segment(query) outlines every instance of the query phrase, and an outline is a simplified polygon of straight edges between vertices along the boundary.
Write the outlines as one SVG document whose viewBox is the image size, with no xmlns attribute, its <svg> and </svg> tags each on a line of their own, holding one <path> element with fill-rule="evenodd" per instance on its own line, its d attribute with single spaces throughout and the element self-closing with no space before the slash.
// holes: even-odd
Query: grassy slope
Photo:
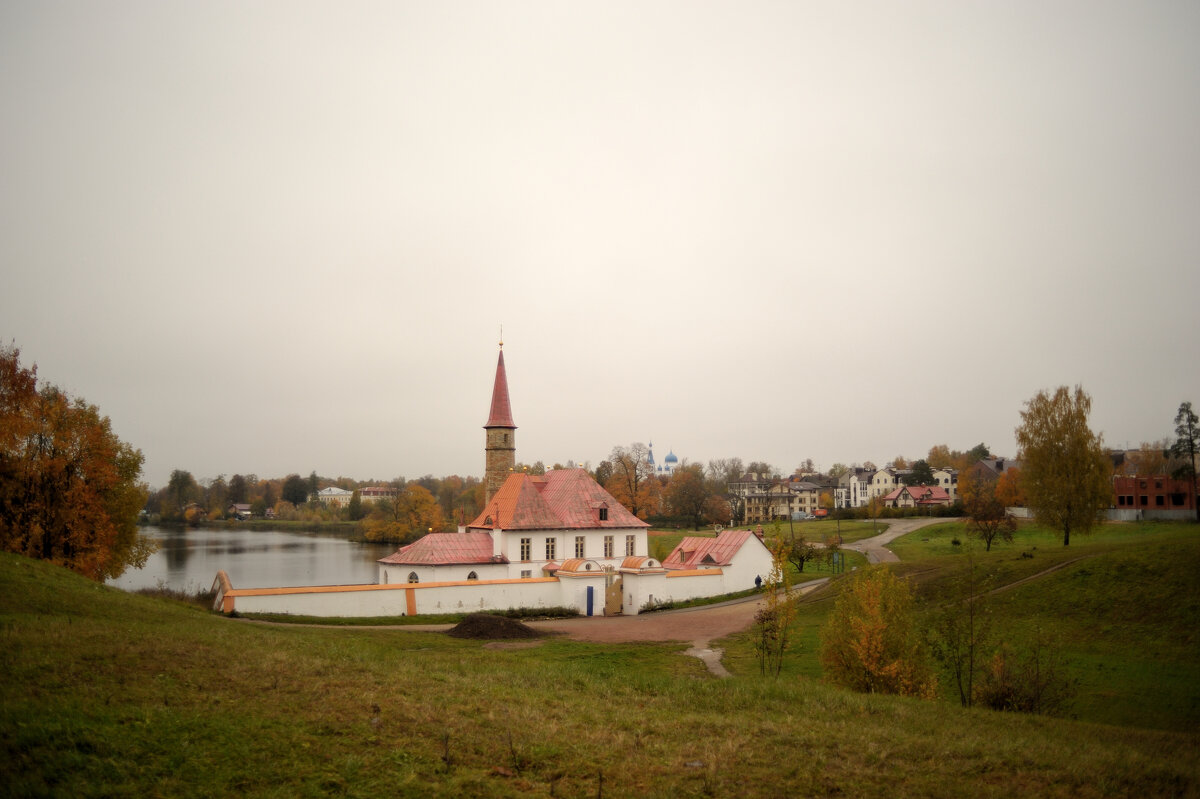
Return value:
<svg viewBox="0 0 1200 799">
<path fill-rule="evenodd" d="M 920 603 L 929 610 L 945 601 L 951 579 L 974 559 L 996 586 L 1004 586 L 1064 563 L 1064 568 L 989 597 L 996 639 L 1019 643 L 1037 628 L 1061 641 L 1079 688 L 1070 713 L 1083 720 L 1184 731 L 1200 729 L 1200 537 L 1195 526 L 1171 524 L 1109 525 L 1065 549 L 1058 538 L 1031 525 L 1023 525 L 1012 544 L 995 544 L 990 553 L 970 541 L 962 524 L 950 523 L 917 531 L 894 542 L 891 548 L 903 559 L 895 570 L 912 578 Z M 793 675 L 820 678 L 819 633 L 837 590 L 834 586 L 803 604 L 794 630 L 796 645 L 786 667 Z M 757 668 L 750 635 L 742 634 L 726 642 L 726 662 L 739 673 L 750 674 Z M 947 676 L 943 680 L 945 699 L 958 703 Z"/>
<path fill-rule="evenodd" d="M 774 795 L 1007 796 L 1016 791 L 1044 796 L 1195 795 L 1200 791 L 1199 736 L 958 709 L 945 704 L 847 694 L 808 680 L 712 679 L 675 645 L 594 645 L 555 640 L 527 649 L 501 649 L 427 633 L 261 626 L 215 617 L 184 605 L 110 590 L 41 563 L 0 554 L 0 737 L 9 794 L 249 795 L 596 795 L 601 772 L 606 796 Z"/>
</svg>

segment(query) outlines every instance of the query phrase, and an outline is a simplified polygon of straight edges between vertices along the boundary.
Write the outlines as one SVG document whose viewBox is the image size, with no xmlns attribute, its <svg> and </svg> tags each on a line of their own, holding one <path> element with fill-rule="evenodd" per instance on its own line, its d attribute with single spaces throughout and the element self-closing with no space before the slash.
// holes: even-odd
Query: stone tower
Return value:
<svg viewBox="0 0 1200 799">
<path fill-rule="evenodd" d="M 501 487 L 515 466 L 515 434 L 516 426 L 513 422 L 503 355 L 503 343 L 501 342 L 488 422 L 483 426 L 486 432 L 485 447 L 486 462 L 485 467 L 485 508 L 491 499 Z"/>
</svg>

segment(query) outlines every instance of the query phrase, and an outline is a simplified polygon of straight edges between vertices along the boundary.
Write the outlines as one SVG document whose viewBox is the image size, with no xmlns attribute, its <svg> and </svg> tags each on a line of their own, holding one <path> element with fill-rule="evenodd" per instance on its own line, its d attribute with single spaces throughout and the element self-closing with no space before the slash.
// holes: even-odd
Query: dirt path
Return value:
<svg viewBox="0 0 1200 799">
<path fill-rule="evenodd" d="M 541 631 L 564 634 L 574 640 L 607 643 L 679 641 L 692 644 L 686 653 L 702 660 L 710 672 L 719 677 L 731 676 L 720 661 L 724 650 L 711 648 L 710 642 L 750 627 L 763 600 L 761 596 L 753 596 L 719 604 L 669 611 L 661 611 L 633 616 L 597 617 L 577 617 L 529 622 L 530 626 Z M 829 578 L 825 577 L 805 583 L 793 589 L 794 593 L 801 595 L 808 593 L 828 582 Z"/>
</svg>

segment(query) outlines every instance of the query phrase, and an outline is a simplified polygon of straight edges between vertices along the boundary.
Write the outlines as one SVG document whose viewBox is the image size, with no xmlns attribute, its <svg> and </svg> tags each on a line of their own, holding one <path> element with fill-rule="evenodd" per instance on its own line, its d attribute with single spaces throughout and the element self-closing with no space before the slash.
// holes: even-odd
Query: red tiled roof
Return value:
<svg viewBox="0 0 1200 799">
<path fill-rule="evenodd" d="M 482 532 L 468 532 L 464 533 L 430 533 L 413 543 L 402 547 L 390 556 L 379 559 L 379 563 L 413 565 L 436 565 L 507 562 L 504 557 L 498 561 L 493 559 L 493 542 L 491 534 Z"/>
<path fill-rule="evenodd" d="M 918 486 L 902 486 L 892 491 L 884 497 L 884 501 L 896 501 L 905 491 L 919 504 L 948 504 L 950 500 L 949 494 L 942 487 L 922 485 Z"/>
<path fill-rule="evenodd" d="M 484 427 L 516 428 L 512 415 L 502 349 L 499 354 L 489 417 Z"/>
<path fill-rule="evenodd" d="M 716 538 L 688 536 L 683 539 L 664 561 L 662 565 L 668 569 L 694 569 L 704 566 L 725 566 L 730 564 L 733 557 L 754 533 L 749 530 L 725 530 Z"/>
<path fill-rule="evenodd" d="M 605 490 L 584 469 L 559 469 L 537 476 L 520 473 L 510 475 L 488 505 L 468 527 L 475 529 L 488 530 L 498 527 L 505 530 L 626 528 L 650 526 L 632 514 Z M 600 509 L 607 509 L 607 519 L 600 520 Z"/>
</svg>

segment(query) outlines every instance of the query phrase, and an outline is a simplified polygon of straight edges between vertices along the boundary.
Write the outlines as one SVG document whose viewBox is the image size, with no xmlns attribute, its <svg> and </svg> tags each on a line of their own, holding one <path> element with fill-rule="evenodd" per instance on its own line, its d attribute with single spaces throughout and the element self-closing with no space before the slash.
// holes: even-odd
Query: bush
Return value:
<svg viewBox="0 0 1200 799">
<path fill-rule="evenodd" d="M 821 635 L 821 660 L 827 679 L 835 684 L 861 692 L 909 695 L 931 698 L 936 694 L 937 683 L 922 640 L 916 630 L 909 587 L 884 566 L 874 566 L 857 571 L 838 598 Z"/>
<path fill-rule="evenodd" d="M 1026 651 L 1017 654 L 1008 644 L 1002 644 L 985 667 L 977 688 L 976 703 L 997 710 L 1055 715 L 1063 712 L 1075 694 L 1076 681 L 1069 676 L 1067 664 L 1057 647 L 1050 644 L 1038 630 L 1032 638 Z"/>
</svg>

